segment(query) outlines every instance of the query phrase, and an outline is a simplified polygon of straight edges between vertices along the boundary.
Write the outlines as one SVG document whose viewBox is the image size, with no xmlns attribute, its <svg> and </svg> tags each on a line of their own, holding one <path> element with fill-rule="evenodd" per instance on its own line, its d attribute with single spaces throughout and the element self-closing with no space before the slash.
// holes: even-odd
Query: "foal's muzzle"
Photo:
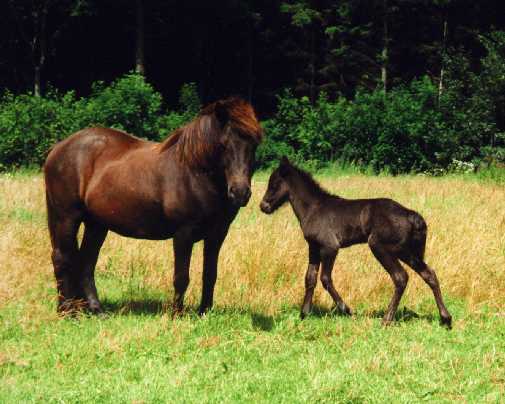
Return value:
<svg viewBox="0 0 505 404">
<path fill-rule="evenodd" d="M 239 187 L 233 185 L 228 188 L 228 196 L 233 205 L 242 207 L 246 206 L 251 196 L 251 190 L 249 186 Z"/>
<path fill-rule="evenodd" d="M 272 207 L 268 202 L 262 201 L 260 204 L 260 210 L 264 213 L 268 214 L 272 213 Z"/>
</svg>

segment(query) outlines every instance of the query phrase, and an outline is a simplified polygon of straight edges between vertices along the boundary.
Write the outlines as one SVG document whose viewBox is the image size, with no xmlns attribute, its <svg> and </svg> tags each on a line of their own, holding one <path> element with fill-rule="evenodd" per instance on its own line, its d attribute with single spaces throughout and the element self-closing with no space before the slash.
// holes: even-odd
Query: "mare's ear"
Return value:
<svg viewBox="0 0 505 404">
<path fill-rule="evenodd" d="M 229 119 L 229 115 L 227 106 L 225 102 L 220 100 L 215 103 L 214 113 L 215 113 L 216 118 L 221 126 L 222 127 L 223 127 L 228 123 Z"/>
<path fill-rule="evenodd" d="M 280 165 L 282 166 L 283 165 L 289 165 L 290 163 L 288 158 L 286 157 L 288 156 L 283 155 L 280 161 Z"/>
</svg>

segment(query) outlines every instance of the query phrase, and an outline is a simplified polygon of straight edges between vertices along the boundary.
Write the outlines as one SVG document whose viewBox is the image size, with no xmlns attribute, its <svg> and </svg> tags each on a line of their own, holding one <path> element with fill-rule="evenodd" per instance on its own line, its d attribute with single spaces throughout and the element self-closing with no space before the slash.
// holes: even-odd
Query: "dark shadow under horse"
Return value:
<svg viewBox="0 0 505 404">
<path fill-rule="evenodd" d="M 196 119 L 175 132 L 162 143 L 145 141 L 120 131 L 104 128 L 90 128 L 79 131 L 54 146 L 47 157 L 44 167 L 49 230 L 52 244 L 52 259 L 58 292 L 58 311 L 70 311 L 83 307 L 93 312 L 102 312 L 94 280 L 94 272 L 99 252 L 109 230 L 128 237 L 157 240 L 173 238 L 175 264 L 173 281 L 175 290 L 173 307 L 175 314 L 183 309 L 183 298 L 189 282 L 189 267 L 193 244 L 204 239 L 203 288 L 199 312 L 203 313 L 212 306 L 219 251 L 239 208 L 246 205 L 251 195 L 250 189 L 256 148 L 262 138 L 262 130 L 250 104 L 240 99 L 231 98 L 216 102 L 203 109 Z M 77 240 L 78 228 L 84 222 L 84 234 L 80 247 Z"/>
</svg>

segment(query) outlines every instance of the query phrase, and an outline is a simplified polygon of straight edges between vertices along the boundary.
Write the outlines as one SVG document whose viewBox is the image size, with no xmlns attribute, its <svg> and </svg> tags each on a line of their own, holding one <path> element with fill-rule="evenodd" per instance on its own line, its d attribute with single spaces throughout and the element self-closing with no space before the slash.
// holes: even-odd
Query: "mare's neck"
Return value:
<svg viewBox="0 0 505 404">
<path fill-rule="evenodd" d="M 326 194 L 312 179 L 305 178 L 301 173 L 294 171 L 287 180 L 287 182 L 289 189 L 289 200 L 295 214 L 302 225 L 310 211 Z"/>
</svg>

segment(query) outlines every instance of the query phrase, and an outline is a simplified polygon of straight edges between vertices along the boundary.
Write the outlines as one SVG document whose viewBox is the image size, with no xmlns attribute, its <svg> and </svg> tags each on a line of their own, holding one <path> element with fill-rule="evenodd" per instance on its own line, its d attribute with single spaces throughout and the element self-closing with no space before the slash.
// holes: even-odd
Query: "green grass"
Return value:
<svg viewBox="0 0 505 404">
<path fill-rule="evenodd" d="M 162 311 L 163 299 L 146 296 L 133 307 L 131 301 L 112 298 L 105 303 L 113 311 L 101 318 L 82 316 L 75 319 L 54 319 L 21 324 L 16 320 L 22 316 L 23 306 L 10 307 L 0 311 L 0 340 L 3 356 L 0 361 L 0 402 L 268 402 L 415 402 L 419 401 L 450 402 L 456 400 L 500 402 L 505 393 L 505 316 L 495 315 L 468 316 L 458 303 L 450 304 L 458 321 L 456 329 L 449 331 L 439 326 L 437 320 L 429 317 L 415 318 L 406 310 L 396 326 L 382 328 L 375 314 L 359 314 L 354 318 L 344 318 L 324 312 L 317 312 L 303 322 L 298 319 L 298 308 L 287 307 L 274 316 L 219 307 L 201 319 L 193 311 L 174 321 Z"/>
<path fill-rule="evenodd" d="M 430 178 L 416 176 L 392 177 L 368 177 L 338 166 L 318 175 L 328 188 L 349 197 L 390 196 L 420 210 L 430 223 L 427 256 L 437 270 L 448 308 L 455 319 L 451 332 L 440 326 L 432 293 L 410 269 L 410 281 L 394 325 L 384 329 L 380 319 L 392 295 L 392 283 L 365 246 L 346 249 L 339 254 L 333 276 L 338 289 L 357 314 L 349 319 L 332 313 L 330 299 L 318 284 L 315 296 L 316 310 L 304 321 L 298 319 L 306 265 L 306 246 L 291 210 L 285 207 L 273 216 L 262 215 L 257 208 L 268 178 L 264 171 L 255 176 L 253 198 L 234 223 L 221 255 L 214 310 L 201 319 L 195 314 L 201 291 L 201 243 L 195 247 L 186 314 L 174 320 L 170 316 L 172 262 L 170 243 L 128 240 L 110 234 L 103 248 L 97 268 L 97 286 L 107 315 L 100 317 L 59 318 L 55 312 L 55 292 L 45 218 L 43 184 L 39 174 L 9 174 L 0 176 L 0 311 L 0 403 L 39 402 L 49 403 L 280 402 L 410 403 L 415 402 L 505 402 L 505 244 L 504 187 L 473 175 Z"/>
</svg>

